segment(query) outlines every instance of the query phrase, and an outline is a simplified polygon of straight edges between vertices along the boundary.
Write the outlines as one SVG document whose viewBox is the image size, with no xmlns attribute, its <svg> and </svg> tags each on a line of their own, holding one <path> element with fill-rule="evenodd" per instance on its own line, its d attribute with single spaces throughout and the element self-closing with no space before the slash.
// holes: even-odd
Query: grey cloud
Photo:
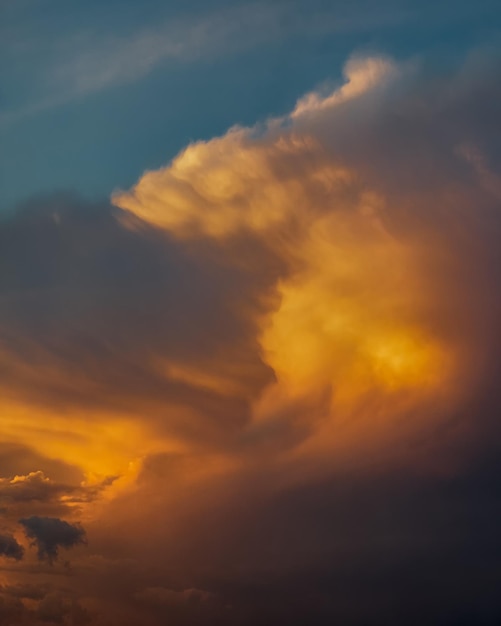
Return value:
<svg viewBox="0 0 501 626">
<path fill-rule="evenodd" d="M 24 549 L 17 541 L 13 535 L 7 534 L 0 534 L 0 556 L 17 560 L 22 560 L 24 553 Z"/>
<path fill-rule="evenodd" d="M 51 563 L 58 558 L 59 550 L 62 547 L 68 549 L 86 542 L 85 531 L 82 526 L 75 524 L 71 524 L 61 519 L 48 517 L 30 516 L 32 517 L 19 520 L 19 522 L 24 528 L 26 536 L 30 539 L 37 548 L 38 552 L 38 558 L 41 560 L 46 560 Z"/>
</svg>

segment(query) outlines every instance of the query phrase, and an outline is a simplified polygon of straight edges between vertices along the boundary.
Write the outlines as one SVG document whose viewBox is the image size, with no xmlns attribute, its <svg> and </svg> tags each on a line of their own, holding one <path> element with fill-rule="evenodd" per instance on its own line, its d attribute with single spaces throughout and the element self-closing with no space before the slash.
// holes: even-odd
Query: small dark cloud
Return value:
<svg viewBox="0 0 501 626">
<path fill-rule="evenodd" d="M 30 516 L 32 517 L 19 520 L 19 522 L 24 528 L 27 537 L 32 540 L 32 545 L 37 547 L 39 560 L 46 560 L 51 563 L 57 559 L 60 547 L 68 549 L 86 542 L 85 535 L 85 530 L 78 524 L 71 524 L 61 519 L 48 517 Z"/>
<path fill-rule="evenodd" d="M 17 560 L 22 560 L 24 553 L 24 549 L 11 534 L 0 534 L 0 556 Z"/>
</svg>

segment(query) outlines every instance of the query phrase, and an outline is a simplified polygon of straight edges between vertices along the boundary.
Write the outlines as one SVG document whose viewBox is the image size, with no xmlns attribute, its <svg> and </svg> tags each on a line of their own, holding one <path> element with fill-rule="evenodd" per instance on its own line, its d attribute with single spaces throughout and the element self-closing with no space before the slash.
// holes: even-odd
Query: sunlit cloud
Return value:
<svg viewBox="0 0 501 626">
<path fill-rule="evenodd" d="M 495 139 L 497 113 L 489 106 L 500 94 L 497 78 L 479 80 L 468 71 L 431 81 L 417 64 L 398 63 L 386 57 L 349 58 L 343 84 L 301 97 L 290 113 L 250 127 L 236 126 L 218 138 L 191 143 L 164 168 L 144 173 L 132 189 L 114 192 L 110 203 L 91 205 L 69 195 L 36 199 L 0 224 L 0 248 L 4 262 L 0 346 L 0 502 L 5 520 L 0 536 L 5 579 L 0 579 L 4 614 L 63 623 L 162 624 L 167 618 L 182 623 L 255 624 L 275 613 L 298 625 L 320 608 L 343 624 L 353 615 L 366 622 L 377 602 L 364 585 L 384 574 L 398 590 L 403 554 L 411 570 L 421 557 L 440 569 L 461 541 L 474 553 L 468 532 L 472 521 L 490 537 L 498 532 L 475 513 L 493 502 L 483 463 L 495 457 L 492 446 L 499 432 L 499 282 L 500 187 Z M 351 576 L 364 601 L 354 604 L 342 585 Z M 34 571 L 46 587 L 35 595 L 23 584 Z M 71 551 L 71 566 L 60 557 L 60 549 Z M 447 525 L 430 526 L 430 519 L 448 519 Z M 67 581 L 67 589 L 50 584 L 53 579 Z"/>
<path fill-rule="evenodd" d="M 261 357 L 277 378 L 253 400 L 251 429 L 289 410 L 303 399 L 310 397 L 309 419 L 319 421 L 314 427 L 323 446 L 344 446 L 348 436 L 354 445 L 387 437 L 393 441 L 395 423 L 420 432 L 450 415 L 451 407 L 464 399 L 466 372 L 460 358 L 461 347 L 437 329 L 451 312 L 434 278 L 428 276 L 428 261 L 442 256 L 441 242 L 420 231 L 408 236 L 396 232 L 405 216 L 392 180 L 379 179 L 376 187 L 370 179 L 372 163 L 365 161 L 363 152 L 346 161 L 337 153 L 336 138 L 321 134 L 349 119 L 353 126 L 376 96 L 384 108 L 384 88 L 403 71 L 387 58 L 352 59 L 346 66 L 346 84 L 323 96 L 314 93 L 300 101 L 289 119 L 271 120 L 264 129 L 234 128 L 224 137 L 191 145 L 165 169 L 146 173 L 130 193 L 116 193 L 112 201 L 183 242 L 211 242 L 225 252 L 221 262 L 232 264 L 253 263 L 253 258 L 244 261 L 228 242 L 252 237 L 277 258 L 282 270 L 275 284 L 275 295 L 254 319 Z M 348 108 L 351 99 L 357 99 L 359 111 Z M 419 187 L 421 173 L 417 170 L 412 185 Z"/>
</svg>

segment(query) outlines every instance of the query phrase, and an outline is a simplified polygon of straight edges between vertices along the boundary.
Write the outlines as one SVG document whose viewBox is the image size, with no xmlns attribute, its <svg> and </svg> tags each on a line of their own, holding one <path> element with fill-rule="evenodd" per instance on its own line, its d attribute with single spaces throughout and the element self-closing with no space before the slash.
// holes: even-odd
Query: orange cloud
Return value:
<svg viewBox="0 0 501 626">
<path fill-rule="evenodd" d="M 399 234 L 391 220 L 401 220 L 400 198 L 391 187 L 374 186 L 367 171 L 371 166 L 359 155 L 360 165 L 336 153 L 336 140 L 320 135 L 319 120 L 330 133 L 350 113 L 344 105 L 357 98 L 364 107 L 402 72 L 388 59 L 351 60 L 346 67 L 347 83 L 329 95 L 312 94 L 300 101 L 290 117 L 271 121 L 263 128 L 234 128 L 221 138 L 192 144 L 164 169 L 146 173 L 130 192 L 115 193 L 113 203 L 164 230 L 198 254 L 204 254 L 201 242 L 206 241 L 220 250 L 219 262 L 238 267 L 244 259 L 227 242 L 252 237 L 279 259 L 282 269 L 274 284 L 275 296 L 255 317 L 261 357 L 277 378 L 252 399 L 252 422 L 247 428 L 268 432 L 266 425 L 300 405 L 308 406 L 310 440 L 304 446 L 317 455 L 319 445 L 329 456 L 334 449 L 368 447 L 374 450 L 387 441 L 418 433 L 450 415 L 451 407 L 464 399 L 465 388 L 457 384 L 464 372 L 459 357 L 460 347 L 437 330 L 442 318 L 450 313 L 434 278 L 428 277 L 429 259 L 441 257 L 440 242 L 418 231 L 413 235 Z M 200 364 L 198 370 L 177 369 L 191 382 L 209 386 L 225 384 Z M 254 258 L 245 260 L 251 270 Z"/>
</svg>

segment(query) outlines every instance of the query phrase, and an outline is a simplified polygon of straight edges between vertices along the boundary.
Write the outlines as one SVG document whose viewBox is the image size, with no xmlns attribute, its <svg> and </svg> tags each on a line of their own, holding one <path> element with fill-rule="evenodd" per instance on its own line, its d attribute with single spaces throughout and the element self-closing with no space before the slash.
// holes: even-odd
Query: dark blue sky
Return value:
<svg viewBox="0 0 501 626">
<path fill-rule="evenodd" d="M 417 57 L 433 66 L 457 62 L 476 49 L 495 44 L 501 30 L 501 11 L 498 0 L 424 2 L 385 0 L 378 2 L 367 0 L 294 0 L 287 2 L 184 1 L 180 2 L 99 0 L 67 2 L 60 0 L 0 1 L 0 74 L 0 209 L 8 210 L 31 195 L 58 189 L 75 190 L 91 198 L 109 194 L 116 187 L 127 188 L 145 171 L 167 163 L 187 142 L 220 134 L 233 124 L 248 124 L 289 110 L 299 96 L 326 80 L 338 81 L 344 61 L 355 51 L 378 51 L 402 59 Z"/>
</svg>

